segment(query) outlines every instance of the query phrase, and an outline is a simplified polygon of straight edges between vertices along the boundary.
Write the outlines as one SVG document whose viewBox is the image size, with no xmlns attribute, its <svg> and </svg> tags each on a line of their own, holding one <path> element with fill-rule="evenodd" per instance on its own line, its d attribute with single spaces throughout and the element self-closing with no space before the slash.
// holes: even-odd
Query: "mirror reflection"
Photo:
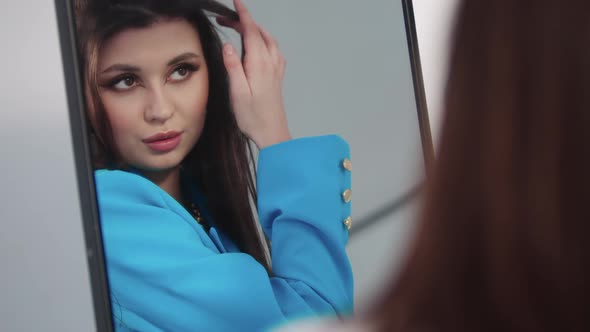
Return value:
<svg viewBox="0 0 590 332">
<path fill-rule="evenodd" d="M 402 2 L 382 1 L 363 9 L 354 1 L 306 1 L 74 0 L 75 14 L 96 187 L 111 296 L 113 320 L 117 330 L 164 331 L 264 331 L 291 320 L 313 316 L 347 317 L 368 299 L 390 271 L 391 251 L 402 251 L 410 221 L 411 207 L 400 209 L 400 200 L 408 197 L 422 177 L 422 146 Z M 366 227 L 378 219 L 382 226 Z"/>
</svg>

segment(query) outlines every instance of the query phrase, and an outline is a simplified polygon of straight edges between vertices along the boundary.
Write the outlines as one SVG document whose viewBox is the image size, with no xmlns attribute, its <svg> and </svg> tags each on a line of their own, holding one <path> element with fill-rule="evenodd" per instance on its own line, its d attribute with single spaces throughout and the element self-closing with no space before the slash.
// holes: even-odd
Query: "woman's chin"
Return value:
<svg viewBox="0 0 590 332">
<path fill-rule="evenodd" d="M 178 170 L 180 167 L 181 159 L 175 159 L 171 160 L 156 160 L 158 161 L 151 160 L 147 162 L 142 163 L 138 163 L 134 167 L 144 172 L 157 173 L 169 172 Z"/>
</svg>

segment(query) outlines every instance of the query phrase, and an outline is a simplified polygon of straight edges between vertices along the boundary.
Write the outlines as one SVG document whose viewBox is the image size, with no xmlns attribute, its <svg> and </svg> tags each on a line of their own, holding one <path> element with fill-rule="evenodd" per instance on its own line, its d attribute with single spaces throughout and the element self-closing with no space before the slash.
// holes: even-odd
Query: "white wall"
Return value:
<svg viewBox="0 0 590 332">
<path fill-rule="evenodd" d="M 436 142 L 439 136 L 442 117 L 442 107 L 444 87 L 447 74 L 447 66 L 450 42 L 450 32 L 451 32 L 458 0 L 414 0 L 414 8 L 417 32 L 425 87 L 433 138 Z"/>
</svg>

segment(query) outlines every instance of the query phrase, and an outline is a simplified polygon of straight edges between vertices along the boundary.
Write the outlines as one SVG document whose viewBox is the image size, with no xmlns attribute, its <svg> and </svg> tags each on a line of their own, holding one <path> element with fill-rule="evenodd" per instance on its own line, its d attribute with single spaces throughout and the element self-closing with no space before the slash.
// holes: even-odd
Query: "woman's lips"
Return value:
<svg viewBox="0 0 590 332">
<path fill-rule="evenodd" d="M 183 133 L 177 132 L 168 132 L 164 133 L 160 133 L 149 137 L 142 141 L 151 149 L 157 152 L 168 152 L 174 149 L 178 146 L 181 141 L 181 134 Z"/>
</svg>

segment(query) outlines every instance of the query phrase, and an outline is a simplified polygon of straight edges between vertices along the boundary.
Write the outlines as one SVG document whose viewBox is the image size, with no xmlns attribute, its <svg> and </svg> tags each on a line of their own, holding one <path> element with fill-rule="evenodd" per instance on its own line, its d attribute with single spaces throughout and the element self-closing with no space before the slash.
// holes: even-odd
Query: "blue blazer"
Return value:
<svg viewBox="0 0 590 332">
<path fill-rule="evenodd" d="M 341 315 L 351 313 L 353 308 L 353 278 L 345 247 L 349 234 L 342 221 L 350 215 L 350 204 L 343 200 L 342 193 L 351 186 L 350 173 L 342 165 L 342 161 L 350 156 L 348 144 L 338 136 L 330 135 L 291 140 L 261 150 L 258 159 L 257 183 L 259 219 L 263 230 L 272 242 L 272 266 L 275 276 L 270 278 L 264 268 L 250 256 L 239 251 L 229 238 L 213 226 L 207 233 L 178 202 L 149 180 L 137 174 L 116 170 L 97 170 L 95 176 L 108 276 L 111 289 L 112 312 L 117 331 L 267 331 L 290 320 L 315 315 Z"/>
</svg>

